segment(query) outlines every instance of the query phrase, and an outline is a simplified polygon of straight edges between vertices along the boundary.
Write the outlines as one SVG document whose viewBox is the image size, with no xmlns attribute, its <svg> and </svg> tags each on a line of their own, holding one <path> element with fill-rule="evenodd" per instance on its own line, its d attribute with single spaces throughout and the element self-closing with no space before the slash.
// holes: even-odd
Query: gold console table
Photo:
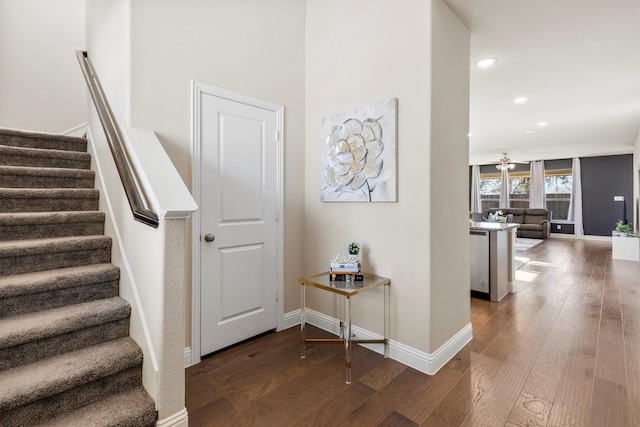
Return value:
<svg viewBox="0 0 640 427">
<path fill-rule="evenodd" d="M 305 343 L 341 343 L 345 346 L 346 372 L 346 383 L 351 384 L 351 351 L 353 343 L 380 343 L 384 345 L 384 357 L 388 359 L 388 353 L 390 306 L 390 279 L 364 273 L 362 281 L 330 281 L 329 272 L 299 278 L 298 281 L 301 286 L 301 358 L 305 358 Z M 306 323 L 305 314 L 305 286 L 310 286 L 340 295 L 345 298 L 344 310 L 340 309 L 340 338 L 307 338 L 305 328 Z M 384 285 L 384 339 L 353 339 L 351 329 L 351 298 L 357 294 Z"/>
</svg>

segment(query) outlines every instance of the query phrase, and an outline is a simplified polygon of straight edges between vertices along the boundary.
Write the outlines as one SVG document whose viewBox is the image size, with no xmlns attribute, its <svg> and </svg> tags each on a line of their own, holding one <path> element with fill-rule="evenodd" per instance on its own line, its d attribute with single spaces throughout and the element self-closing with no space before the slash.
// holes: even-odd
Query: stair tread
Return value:
<svg viewBox="0 0 640 427">
<path fill-rule="evenodd" d="M 66 177 L 85 178 L 91 178 L 96 174 L 91 170 L 84 169 L 64 168 L 42 167 L 16 166 L 0 165 L 0 174 L 8 175 L 9 174 L 35 176 Z"/>
<path fill-rule="evenodd" d="M 73 388 L 136 366 L 142 364 L 142 352 L 133 339 L 127 337 L 109 341 L 89 347 L 69 352 L 0 372 L 0 411 L 12 409 L 29 403 Z"/>
<path fill-rule="evenodd" d="M 70 159 L 81 160 L 90 159 L 91 155 L 87 152 L 63 150 L 47 148 L 37 148 L 14 146 L 4 145 L 0 145 L 0 154 L 5 155 L 17 155 L 31 157 L 44 157 L 62 159 Z"/>
<path fill-rule="evenodd" d="M 155 417 L 155 403 L 142 387 L 137 387 L 114 395 L 100 401 L 87 405 L 76 410 L 59 416 L 46 422 L 43 426 L 54 427 L 85 426 L 134 426 L 138 427 L 154 425 Z"/>
<path fill-rule="evenodd" d="M 57 211 L 53 212 L 26 212 L 4 213 L 0 213 L 0 225 L 21 225 L 71 223 L 86 222 L 102 222 L 105 218 L 105 213 L 97 211 Z"/>
<path fill-rule="evenodd" d="M 71 251 L 75 251 L 99 248 L 103 248 L 111 245 L 111 238 L 103 235 L 91 235 L 87 236 L 75 236 L 22 240 L 0 241 L 0 258 L 14 256 L 18 250 L 23 255 L 30 255 L 64 250 Z"/>
<path fill-rule="evenodd" d="M 46 310 L 0 319 L 0 349 L 11 347 L 29 342 L 54 336 L 126 318 L 130 315 L 130 306 L 125 300 L 119 297 L 102 299 Z"/>
<path fill-rule="evenodd" d="M 51 189 L 45 188 L 0 188 L 0 198 L 11 198 L 34 199 L 68 198 L 75 199 L 83 198 L 98 199 L 99 197 L 99 190 L 86 188 L 55 188 Z"/>
<path fill-rule="evenodd" d="M 0 128 L 0 144 L 7 144 L 7 139 L 15 140 L 23 140 L 38 141 L 42 143 L 52 143 L 60 145 L 79 145 L 82 151 L 86 151 L 86 146 L 87 142 L 87 138 L 60 134 L 56 134 L 7 128 Z M 78 151 L 76 150 L 70 150 L 73 151 Z"/>
<path fill-rule="evenodd" d="M 120 272 L 119 268 L 109 263 L 103 264 L 95 264 L 83 266 L 62 268 L 58 269 L 33 272 L 0 277 L 0 299 L 21 295 L 31 294 L 77 286 L 81 285 L 89 278 L 99 281 L 107 281 L 116 280 L 120 277 Z"/>
</svg>

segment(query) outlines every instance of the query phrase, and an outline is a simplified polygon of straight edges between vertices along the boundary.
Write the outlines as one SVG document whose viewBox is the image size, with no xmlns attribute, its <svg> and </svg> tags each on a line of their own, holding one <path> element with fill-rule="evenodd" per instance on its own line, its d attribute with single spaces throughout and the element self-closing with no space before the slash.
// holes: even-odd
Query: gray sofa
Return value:
<svg viewBox="0 0 640 427">
<path fill-rule="evenodd" d="M 487 218 L 489 213 L 494 213 L 499 210 L 506 216 L 512 215 L 512 218 L 509 218 L 509 222 L 521 224 L 517 231 L 517 236 L 525 238 L 534 238 L 545 239 L 549 237 L 550 233 L 550 224 L 552 212 L 546 209 L 536 208 L 503 208 L 501 209 L 493 208 L 483 210 L 483 217 Z"/>
</svg>

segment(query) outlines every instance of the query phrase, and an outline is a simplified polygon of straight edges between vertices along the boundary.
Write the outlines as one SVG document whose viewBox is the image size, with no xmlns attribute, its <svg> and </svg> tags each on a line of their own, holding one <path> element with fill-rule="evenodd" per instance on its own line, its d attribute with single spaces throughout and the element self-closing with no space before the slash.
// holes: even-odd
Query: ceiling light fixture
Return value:
<svg viewBox="0 0 640 427">
<path fill-rule="evenodd" d="M 480 67 L 481 68 L 486 68 L 490 67 L 496 63 L 497 59 L 495 58 L 486 58 L 476 62 L 476 66 Z"/>
<path fill-rule="evenodd" d="M 544 127 L 548 125 L 548 122 L 544 121 L 540 121 L 542 122 L 539 122 L 538 121 L 537 126 L 542 127 Z"/>
<path fill-rule="evenodd" d="M 513 99 L 513 102 L 520 104 L 524 103 L 529 99 L 526 97 L 517 97 Z"/>
<path fill-rule="evenodd" d="M 502 171 L 507 170 L 511 170 L 515 168 L 516 164 L 517 163 L 524 164 L 528 164 L 529 162 L 512 161 L 511 159 L 507 157 L 507 153 L 503 153 L 503 157 L 499 160 L 499 162 L 496 166 L 497 169 Z"/>
<path fill-rule="evenodd" d="M 515 164 L 511 163 L 506 163 L 508 164 L 497 164 L 496 167 L 499 170 L 511 170 L 515 168 Z"/>
<path fill-rule="evenodd" d="M 496 166 L 497 169 L 502 171 L 505 170 L 510 170 L 514 169 L 516 165 L 513 163 L 511 163 L 511 159 L 507 157 L 506 156 L 507 153 L 503 153 L 503 158 L 500 159 L 498 164 Z"/>
</svg>

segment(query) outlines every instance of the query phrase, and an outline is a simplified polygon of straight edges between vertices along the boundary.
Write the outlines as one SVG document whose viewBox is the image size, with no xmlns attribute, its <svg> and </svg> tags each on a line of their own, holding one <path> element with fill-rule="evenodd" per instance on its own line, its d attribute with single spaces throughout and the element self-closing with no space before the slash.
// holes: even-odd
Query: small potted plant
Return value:
<svg viewBox="0 0 640 427">
<path fill-rule="evenodd" d="M 358 255 L 360 251 L 360 247 L 359 243 L 355 242 L 351 242 L 349 245 L 348 250 L 350 255 Z"/>
<path fill-rule="evenodd" d="M 615 231 L 619 233 L 620 236 L 626 236 L 631 233 L 631 227 L 622 220 L 618 220 L 617 224 L 616 225 Z"/>
</svg>

